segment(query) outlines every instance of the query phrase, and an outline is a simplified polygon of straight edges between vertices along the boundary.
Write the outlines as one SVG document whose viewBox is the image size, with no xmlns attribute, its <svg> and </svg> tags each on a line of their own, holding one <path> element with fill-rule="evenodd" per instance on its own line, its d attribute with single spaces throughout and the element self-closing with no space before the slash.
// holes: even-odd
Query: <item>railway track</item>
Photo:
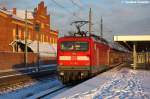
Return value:
<svg viewBox="0 0 150 99">
<path fill-rule="evenodd" d="M 41 92 L 32 96 L 31 96 L 26 99 L 42 99 L 46 97 L 51 97 L 51 95 L 56 93 L 62 90 L 70 88 L 68 86 L 64 85 L 59 85 L 57 86 L 52 88 Z"/>
<path fill-rule="evenodd" d="M 52 68 L 54 69 L 46 70 L 48 71 L 44 70 L 39 72 L 25 73 L 21 74 L 20 72 L 20 74 L 16 74 L 4 76 L 2 77 L 1 75 L 0 80 L 0 95 L 6 93 L 14 91 L 18 89 L 20 89 L 31 85 L 35 83 L 41 79 L 45 77 L 49 77 L 53 75 L 54 74 L 56 74 L 56 69 Z"/>
<path fill-rule="evenodd" d="M 40 67 L 40 71 L 38 71 L 37 67 L 33 67 L 27 68 L 16 69 L 5 71 L 0 71 L 0 79 L 3 78 L 1 79 L 6 78 L 14 76 L 18 76 L 23 75 L 33 74 L 46 71 L 53 71 L 57 69 L 57 67 L 56 69 L 57 64 L 53 64 L 49 65 L 47 67 L 47 65 Z"/>
</svg>

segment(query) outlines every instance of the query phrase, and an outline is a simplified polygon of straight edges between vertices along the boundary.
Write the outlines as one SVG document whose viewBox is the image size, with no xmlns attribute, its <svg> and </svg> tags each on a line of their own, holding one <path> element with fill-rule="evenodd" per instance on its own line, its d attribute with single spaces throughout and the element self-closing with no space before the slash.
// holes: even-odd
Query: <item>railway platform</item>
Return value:
<svg viewBox="0 0 150 99">
<path fill-rule="evenodd" d="M 97 76 L 82 83 L 58 95 L 53 97 L 53 99 L 117 99 L 115 98 L 123 99 L 127 98 L 132 99 L 150 99 L 150 85 L 149 87 L 150 79 L 150 72 L 149 70 L 139 69 L 133 69 L 128 65 L 126 66 L 125 66 L 114 68 Z"/>
</svg>

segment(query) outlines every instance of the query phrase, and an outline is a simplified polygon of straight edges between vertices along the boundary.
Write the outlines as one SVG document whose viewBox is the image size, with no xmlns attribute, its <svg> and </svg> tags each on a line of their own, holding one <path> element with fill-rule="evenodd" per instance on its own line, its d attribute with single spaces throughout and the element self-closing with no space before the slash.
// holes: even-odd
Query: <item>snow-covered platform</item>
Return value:
<svg viewBox="0 0 150 99">
<path fill-rule="evenodd" d="M 150 99 L 150 71 L 146 70 L 134 70 L 127 67 L 120 68 L 122 69 L 115 68 L 99 75 L 93 78 L 78 85 L 58 95 L 52 98 L 55 99 L 62 99 L 60 98 L 67 99 L 116 99 L 117 98 L 122 99 Z"/>
</svg>

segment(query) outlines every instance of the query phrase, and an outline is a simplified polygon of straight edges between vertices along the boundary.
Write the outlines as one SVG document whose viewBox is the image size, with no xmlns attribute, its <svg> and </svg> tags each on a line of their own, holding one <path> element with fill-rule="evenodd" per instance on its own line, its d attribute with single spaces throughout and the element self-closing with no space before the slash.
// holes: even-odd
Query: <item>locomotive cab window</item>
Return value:
<svg viewBox="0 0 150 99">
<path fill-rule="evenodd" d="M 73 46 L 74 46 L 73 42 L 62 42 L 61 45 L 61 50 L 73 50 L 74 49 Z"/>
<path fill-rule="evenodd" d="M 89 47 L 89 43 L 87 42 L 78 42 L 80 41 L 77 42 L 65 41 L 61 43 L 61 50 L 66 51 L 87 51 Z"/>
</svg>

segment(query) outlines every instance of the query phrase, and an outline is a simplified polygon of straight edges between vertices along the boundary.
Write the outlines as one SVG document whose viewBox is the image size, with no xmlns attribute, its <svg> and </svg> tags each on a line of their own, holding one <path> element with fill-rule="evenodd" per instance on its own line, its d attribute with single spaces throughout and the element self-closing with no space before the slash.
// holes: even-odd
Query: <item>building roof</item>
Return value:
<svg viewBox="0 0 150 99">
<path fill-rule="evenodd" d="M 4 10 L 1 8 L 0 7 L 0 12 L 4 13 L 8 15 L 11 15 L 12 13 L 10 11 Z"/>
<path fill-rule="evenodd" d="M 57 45 L 55 44 L 53 45 L 46 42 L 45 43 L 39 42 L 39 50 L 40 56 L 56 56 L 57 50 Z M 28 40 L 27 47 L 31 49 L 34 53 L 37 53 L 37 47 L 38 49 L 37 45 L 37 41 L 34 41 Z M 16 40 L 12 41 L 9 45 L 14 46 L 15 43 L 19 43 L 25 45 L 25 41 L 23 40 Z"/>
<path fill-rule="evenodd" d="M 23 10 L 17 9 L 16 11 L 16 15 L 14 15 L 22 19 L 25 19 L 25 10 Z M 29 10 L 31 11 L 27 11 L 27 19 L 33 19 L 33 11 Z M 13 13 L 13 10 L 8 10 L 12 13 Z"/>
<path fill-rule="evenodd" d="M 18 16 L 22 14 L 21 13 L 17 15 L 13 14 L 11 10 L 4 10 L 0 8 L 0 12 L 1 12 L 13 18 L 13 19 L 25 22 L 25 18 L 21 18 L 24 16 L 20 17 Z M 33 24 L 31 21 L 27 21 L 28 23 Z"/>
</svg>

